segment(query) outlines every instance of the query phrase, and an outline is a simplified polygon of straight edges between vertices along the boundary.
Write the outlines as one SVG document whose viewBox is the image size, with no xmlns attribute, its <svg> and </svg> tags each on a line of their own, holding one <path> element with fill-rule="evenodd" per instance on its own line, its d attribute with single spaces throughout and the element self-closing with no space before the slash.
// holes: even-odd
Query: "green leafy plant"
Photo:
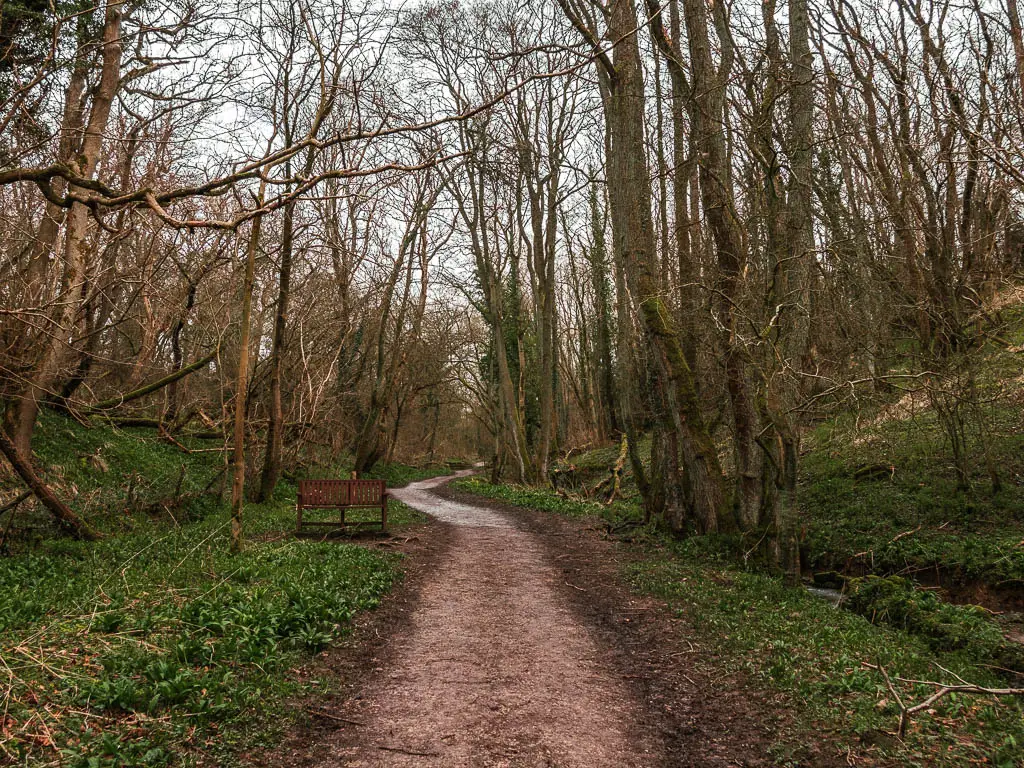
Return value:
<svg viewBox="0 0 1024 768">
<path fill-rule="evenodd" d="M 398 557 L 345 543 L 296 540 L 288 534 L 294 525 L 294 487 L 284 482 L 272 502 L 245 505 L 249 546 L 241 555 L 228 554 L 226 510 L 213 500 L 202 512 L 173 519 L 145 514 L 136 524 L 125 517 L 123 480 L 134 472 L 145 476 L 145 487 L 136 479 L 138 500 L 173 491 L 188 464 L 183 488 L 200 490 L 219 470 L 219 457 L 209 453 L 186 456 L 159 441 L 128 431 L 90 430 L 47 413 L 40 427 L 40 452 L 59 463 L 66 482 L 117 510 L 98 515 L 108 535 L 95 544 L 50 537 L 18 544 L 28 550 L 0 560 L 0 654 L 19 671 L 10 689 L 4 749 L 26 764 L 62 759 L 70 766 L 163 766 L 201 752 L 213 764 L 226 764 L 252 743 L 272 741 L 294 716 L 287 700 L 320 684 L 291 674 L 297 665 L 346 635 L 357 612 L 374 608 L 398 576 Z M 102 450 L 108 472 L 77 460 L 78 455 Z M 397 525 L 416 521 L 411 511 L 394 501 L 392 521 Z M 35 738 L 40 717 L 53 737 L 47 746 Z"/>
</svg>

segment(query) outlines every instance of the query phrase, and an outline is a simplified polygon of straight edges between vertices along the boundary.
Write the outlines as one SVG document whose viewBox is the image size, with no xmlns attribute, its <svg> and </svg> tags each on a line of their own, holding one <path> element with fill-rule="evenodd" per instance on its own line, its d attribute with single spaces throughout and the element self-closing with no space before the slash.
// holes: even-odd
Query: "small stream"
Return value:
<svg viewBox="0 0 1024 768">
<path fill-rule="evenodd" d="M 813 586 L 807 586 L 806 589 L 808 593 L 814 596 L 828 601 L 837 607 L 845 600 L 845 596 L 842 591 L 836 589 Z"/>
</svg>

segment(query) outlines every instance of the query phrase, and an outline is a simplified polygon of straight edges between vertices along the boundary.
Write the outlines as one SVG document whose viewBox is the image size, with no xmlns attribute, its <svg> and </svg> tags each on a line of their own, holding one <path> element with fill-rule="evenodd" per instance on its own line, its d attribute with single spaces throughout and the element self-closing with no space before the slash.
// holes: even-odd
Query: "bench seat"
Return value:
<svg viewBox="0 0 1024 768">
<path fill-rule="evenodd" d="M 299 481 L 297 501 L 297 533 L 310 526 L 337 527 L 348 527 L 375 526 L 379 524 L 382 531 L 387 530 L 387 494 L 384 480 L 370 479 L 306 479 Z M 370 521 L 348 522 L 345 518 L 345 512 L 350 509 L 380 509 L 380 521 Z M 303 511 L 320 509 L 331 509 L 340 511 L 338 521 L 304 520 Z"/>
</svg>

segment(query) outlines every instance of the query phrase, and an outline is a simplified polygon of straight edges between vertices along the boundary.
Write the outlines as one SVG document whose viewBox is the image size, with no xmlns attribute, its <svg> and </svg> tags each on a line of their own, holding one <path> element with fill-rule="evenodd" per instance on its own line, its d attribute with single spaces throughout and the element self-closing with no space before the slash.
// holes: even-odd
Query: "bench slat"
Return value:
<svg viewBox="0 0 1024 768">
<path fill-rule="evenodd" d="M 381 480 L 355 479 L 307 479 L 299 481 L 297 504 L 297 530 L 301 531 L 303 525 L 332 525 L 337 526 L 358 525 L 345 523 L 345 509 L 350 508 L 379 508 L 381 512 L 381 528 L 385 531 L 387 522 L 387 496 L 385 482 Z M 309 521 L 304 523 L 302 512 L 306 509 L 333 509 L 340 509 L 340 519 L 338 523 Z"/>
</svg>

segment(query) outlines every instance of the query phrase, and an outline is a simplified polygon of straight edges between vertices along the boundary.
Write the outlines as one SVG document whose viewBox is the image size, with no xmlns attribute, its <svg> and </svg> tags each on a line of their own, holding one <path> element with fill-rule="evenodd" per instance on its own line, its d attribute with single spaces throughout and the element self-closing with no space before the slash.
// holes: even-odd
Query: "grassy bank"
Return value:
<svg viewBox="0 0 1024 768">
<path fill-rule="evenodd" d="M 801 503 L 807 530 L 804 546 L 809 564 L 814 568 L 890 574 L 903 573 L 954 585 L 980 583 L 997 588 L 1024 589 L 1024 428 L 1019 410 L 994 412 L 988 442 L 989 459 L 998 470 L 1001 485 L 995 490 L 984 461 L 977 463 L 970 488 L 958 488 L 943 436 L 929 412 L 905 419 L 892 419 L 858 430 L 846 419 L 838 419 L 818 428 L 808 441 L 809 449 L 802 460 Z"/>
<path fill-rule="evenodd" d="M 857 573 L 900 574 L 949 587 L 982 586 L 991 590 L 1024 592 L 1024 393 L 1021 376 L 1024 341 L 1024 311 L 1016 305 L 1001 310 L 1001 331 L 973 354 L 970 375 L 964 369 L 954 383 L 914 382 L 915 389 L 872 393 L 856 407 L 836 414 L 806 435 L 801 463 L 801 507 L 806 525 L 805 552 L 809 566 Z M 966 477 L 959 478 L 954 466 L 954 450 L 945 428 L 954 410 L 962 420 L 960 433 Z M 970 600 L 982 596 L 980 590 L 965 592 Z M 953 386 L 956 398 L 944 389 Z"/>
<path fill-rule="evenodd" d="M 893 627 L 879 625 L 799 590 L 784 588 L 778 580 L 737 566 L 730 542 L 701 539 L 674 541 L 649 528 L 629 531 L 637 557 L 625 573 L 636 591 L 666 600 L 698 632 L 700 644 L 718 651 L 732 665 L 739 666 L 767 690 L 782 693 L 794 713 L 796 731 L 783 735 L 776 747 L 775 759 L 799 765 L 815 732 L 830 732 L 856 765 L 960 766 L 977 764 L 1016 768 L 1024 751 L 1024 708 L 1019 701 L 970 696 L 948 699 L 914 719 L 903 743 L 892 735 L 899 713 L 882 677 L 863 663 L 883 664 L 893 677 L 932 679 L 947 677 L 934 666 L 938 664 L 975 682 L 1003 686 L 1007 684 L 969 648 L 938 652 L 921 637 Z M 613 530 L 625 521 L 639 519 L 636 507 L 626 502 L 614 507 L 564 499 L 550 491 L 489 483 L 475 478 L 456 482 L 459 489 L 512 504 L 573 516 L 599 515 Z M 899 685 L 905 701 L 919 701 L 932 691 L 927 686 Z"/>
<path fill-rule="evenodd" d="M 186 446 L 206 452 L 187 453 L 157 438 L 152 431 L 91 429 L 48 414 L 40 428 L 38 453 L 49 468 L 47 478 L 83 515 L 107 534 L 99 543 L 82 543 L 56 537 L 46 516 L 30 509 L 15 519 L 22 535 L 8 537 L 9 556 L 0 558 L 0 718 L 0 764 L 84 766 L 232 765 L 240 751 L 274 741 L 295 715 L 287 700 L 323 688 L 324 682 L 295 672 L 304 661 L 345 635 L 356 612 L 373 608 L 401 573 L 399 558 L 350 543 L 294 540 L 294 485 L 282 483 L 273 501 L 244 507 L 247 547 L 241 555 L 228 555 L 227 509 L 215 493 L 223 467 L 222 455 L 197 442 Z M 445 471 L 393 466 L 378 470 L 393 485 Z M 414 510 L 392 500 L 390 521 L 398 526 L 422 519 Z"/>
</svg>

